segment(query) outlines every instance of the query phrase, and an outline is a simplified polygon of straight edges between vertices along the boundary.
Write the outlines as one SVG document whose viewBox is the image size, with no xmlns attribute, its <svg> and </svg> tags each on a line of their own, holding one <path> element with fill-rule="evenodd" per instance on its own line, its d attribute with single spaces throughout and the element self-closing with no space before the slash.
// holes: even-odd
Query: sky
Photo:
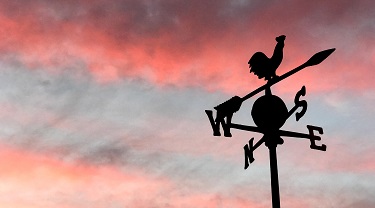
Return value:
<svg viewBox="0 0 375 208">
<path fill-rule="evenodd" d="M 247 61 L 258 50 L 271 57 L 278 35 L 286 35 L 283 61 L 276 73 L 280 75 L 302 64 L 318 51 L 336 47 L 335 52 L 319 65 L 307 68 L 272 87 L 272 93 L 283 99 L 289 109 L 293 107 L 294 96 L 302 86 L 306 86 L 307 113 L 297 122 L 291 117 L 281 129 L 308 133 L 306 125 L 321 126 L 325 131 L 319 144 L 327 144 L 327 152 L 311 150 L 309 140 L 284 137 L 285 144 L 277 147 L 281 206 L 290 208 L 375 207 L 375 131 L 372 126 L 375 122 L 375 72 L 375 2 L 371 0 L 300 1 L 296 0 L 275 1 L 255 0 L 116 0 L 12 1 L 0 0 L 0 207 L 109 208 L 175 208 L 201 207 L 206 208 L 244 207 L 259 208 L 271 207 L 270 172 L 267 146 L 260 146 L 254 154 L 255 160 L 245 171 L 243 147 L 252 137 L 257 141 L 262 134 L 232 130 L 233 138 L 213 137 L 209 121 L 204 110 L 208 110 L 236 95 L 243 96 L 265 83 L 249 72 Z M 245 102 L 231 121 L 247 125 L 255 125 L 250 114 L 252 105 L 261 93 Z"/>
</svg>

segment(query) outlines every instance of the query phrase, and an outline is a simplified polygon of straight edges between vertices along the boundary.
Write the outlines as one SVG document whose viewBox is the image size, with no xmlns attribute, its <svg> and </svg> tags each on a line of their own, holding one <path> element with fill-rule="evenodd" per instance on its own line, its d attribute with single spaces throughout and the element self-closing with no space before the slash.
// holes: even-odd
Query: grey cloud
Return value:
<svg viewBox="0 0 375 208">
<path fill-rule="evenodd" d="M 248 193 L 255 193 L 252 197 L 262 199 L 269 190 L 267 163 L 254 165 L 255 171 L 242 171 L 242 148 L 251 136 L 235 132 L 236 139 L 229 140 L 213 138 L 204 110 L 224 101 L 230 96 L 219 93 L 209 93 L 196 89 L 179 89 L 172 87 L 159 88 L 140 80 L 126 79 L 100 86 L 86 75 L 86 64 L 78 62 L 71 70 L 61 69 L 58 75 L 52 75 L 43 70 L 29 70 L 23 65 L 3 65 L 0 77 L 0 101 L 3 106 L 0 135 L 3 143 L 46 154 L 52 154 L 62 160 L 77 162 L 83 161 L 95 165 L 116 165 L 125 171 L 129 168 L 137 168 L 156 176 L 167 176 L 187 187 L 188 191 L 199 189 L 245 198 Z M 24 13 L 37 16 L 44 34 L 59 28 L 62 22 L 74 22 L 81 26 L 94 25 L 98 30 L 105 31 L 119 45 L 130 40 L 135 46 L 149 37 L 156 37 L 165 32 L 174 34 L 172 38 L 167 38 L 168 44 L 179 46 L 172 53 L 186 50 L 185 45 L 193 45 L 190 53 L 198 55 L 203 46 L 198 43 L 224 40 L 228 30 L 246 38 L 263 36 L 266 31 L 279 32 L 281 25 L 289 25 L 291 31 L 296 28 L 305 31 L 301 37 L 299 32 L 291 35 L 296 45 L 303 45 L 309 51 L 317 41 L 323 46 L 330 45 L 341 48 L 341 55 L 348 57 L 353 54 L 357 54 L 358 50 L 351 51 L 347 43 L 357 45 L 357 38 L 344 35 L 349 27 L 345 21 L 360 22 L 361 29 L 374 28 L 359 16 L 373 17 L 369 12 L 373 1 L 363 1 L 352 3 L 347 2 L 335 12 L 327 12 L 321 15 L 324 10 L 333 11 L 338 3 L 311 2 L 298 4 L 304 9 L 291 9 L 295 1 L 289 1 L 289 5 L 273 11 L 267 9 L 275 2 L 232 1 L 164 1 L 148 4 L 143 1 L 90 1 L 90 6 L 77 0 L 66 3 L 47 1 L 12 1 L 1 5 L 12 5 L 2 10 L 14 19 Z M 355 135 L 368 131 L 370 135 L 361 136 L 360 140 L 368 149 L 359 149 L 370 153 L 373 143 L 370 139 L 374 132 L 368 125 L 361 125 L 362 121 L 373 123 L 373 118 L 360 108 L 350 107 L 344 109 L 361 113 L 355 116 L 335 113 L 335 107 L 326 113 L 328 101 L 320 106 L 321 100 L 314 100 L 309 107 L 308 115 L 300 123 L 287 126 L 299 131 L 297 125 L 304 127 L 301 123 L 309 121 L 327 128 L 325 138 L 329 139 L 332 131 Z M 348 189 L 344 191 L 349 200 L 342 205 L 372 205 L 371 195 L 374 191 L 371 177 L 354 176 L 330 175 L 327 187 L 331 185 L 328 195 L 334 196 L 345 188 L 334 180 L 348 183 L 352 189 L 361 180 L 352 198 Z M 308 188 L 320 193 L 321 179 L 327 175 L 319 175 L 313 180 L 317 185 L 305 184 L 312 179 L 303 177 L 292 194 Z M 292 147 L 293 153 L 279 154 L 298 161 L 295 155 L 306 155 L 304 150 L 310 150 L 307 143 L 305 149 L 285 144 L 285 149 Z M 290 171 L 283 181 L 291 185 L 302 173 Z M 250 106 L 234 119 L 248 122 Z M 257 153 L 257 161 L 261 161 L 267 154 Z M 303 164 L 297 164 L 303 169 L 318 171 Z M 348 106 L 363 106 L 358 102 L 350 102 Z M 332 37 L 331 32 L 339 28 L 341 32 Z M 372 95 L 362 101 L 373 103 Z M 229 193 L 242 187 L 243 193 Z M 237 40 L 228 40 L 230 45 L 239 44 Z M 304 196 L 309 197 L 315 193 L 303 192 Z M 349 121 L 353 130 L 341 121 Z M 282 159 L 281 166 L 291 164 Z M 342 60 L 342 56 L 337 56 L 335 63 Z M 2 56 L 3 60 L 18 58 Z M 310 42 L 303 39 L 306 35 L 310 36 Z M 340 158 L 326 161 L 341 162 Z M 339 156 L 350 158 L 355 154 Z M 359 157 L 353 165 L 361 162 Z M 329 144 L 341 143 L 337 140 Z"/>
<path fill-rule="evenodd" d="M 43 70 L 30 71 L 20 67 L 2 65 L 3 72 L 0 76 L 0 88 L 2 92 L 0 102 L 4 109 L 1 113 L 0 124 L 2 128 L 0 132 L 1 141 L 9 145 L 14 145 L 29 151 L 33 151 L 43 154 L 49 154 L 68 162 L 84 162 L 95 165 L 114 165 L 125 169 L 134 168 L 149 171 L 151 175 L 161 176 L 167 175 L 178 180 L 185 178 L 187 182 L 192 184 L 204 180 L 213 186 L 224 183 L 228 187 L 233 181 L 232 176 L 240 181 L 245 179 L 236 177 L 237 172 L 227 166 L 235 166 L 228 160 L 222 162 L 209 155 L 214 151 L 209 144 L 212 140 L 205 140 L 202 131 L 209 132 L 209 126 L 201 127 L 200 119 L 205 117 L 203 108 L 197 106 L 204 106 L 204 93 L 193 90 L 185 96 L 186 92 L 174 88 L 161 91 L 151 87 L 147 84 L 132 81 L 115 84 L 99 85 L 89 79 L 77 79 L 66 74 L 52 75 Z M 195 143 L 202 145 L 201 147 L 191 145 Z"/>
<path fill-rule="evenodd" d="M 248 193 L 252 193 L 252 198 L 260 201 L 268 191 L 269 182 L 266 150 L 261 150 L 256 153 L 257 163 L 253 165 L 251 170 L 243 171 L 243 163 L 242 147 L 251 136 L 234 131 L 235 139 L 215 138 L 211 136 L 211 130 L 203 111 L 226 99 L 228 95 L 217 93 L 207 93 L 198 89 L 156 88 L 137 79 L 102 85 L 97 84 L 88 77 L 78 78 L 68 72 L 57 76 L 43 70 L 28 70 L 20 66 L 2 65 L 3 72 L 0 76 L 1 103 L 5 111 L 1 111 L 0 124 L 2 128 L 0 132 L 1 141 L 9 145 L 13 145 L 42 154 L 49 154 L 68 162 L 84 162 L 94 165 L 114 165 L 126 171 L 130 169 L 140 169 L 154 177 L 167 177 L 184 187 L 187 192 L 199 191 L 215 193 L 227 196 L 234 196 L 245 199 Z M 317 170 L 302 180 L 307 170 L 315 170 L 304 165 L 297 166 L 284 160 L 303 153 L 293 150 L 293 156 L 282 147 L 280 165 L 284 167 L 292 167 L 294 171 L 280 170 L 284 183 L 297 189 L 287 194 L 301 193 L 300 189 L 311 188 L 311 192 L 302 193 L 307 198 L 317 193 L 319 188 L 323 183 L 319 182 L 312 184 L 308 182 L 321 180 L 331 173 L 316 174 Z M 354 187 L 360 181 L 358 188 L 367 193 L 371 193 L 373 186 L 364 184 L 372 178 L 344 173 L 336 177 Z M 324 184 L 331 187 L 327 195 L 334 195 L 342 190 L 341 184 L 331 184 L 333 180 L 325 179 Z M 234 121 L 249 122 L 248 113 L 250 106 L 246 104 Z M 351 197 L 346 203 L 370 203 L 367 196 L 361 198 Z M 314 101 L 308 114 L 314 114 L 314 108 L 324 108 L 328 106 L 317 106 L 318 101 Z M 313 116 L 307 119 L 317 123 L 321 119 Z M 285 144 L 286 150 L 292 146 Z M 300 178 L 299 182 L 293 182 L 296 178 Z M 239 187 L 243 192 L 235 192 Z M 175 193 L 181 190 L 170 190 Z M 310 150 L 307 143 L 305 148 Z M 299 157 L 303 162 L 305 158 Z"/>
</svg>

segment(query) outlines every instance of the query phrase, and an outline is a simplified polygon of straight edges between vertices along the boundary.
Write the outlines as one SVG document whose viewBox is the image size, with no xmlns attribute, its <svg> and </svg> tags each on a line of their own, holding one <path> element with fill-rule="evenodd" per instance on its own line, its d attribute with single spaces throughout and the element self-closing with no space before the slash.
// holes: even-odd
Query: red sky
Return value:
<svg viewBox="0 0 375 208">
<path fill-rule="evenodd" d="M 243 96 L 266 82 L 249 73 L 248 60 L 258 50 L 270 56 L 276 43 L 275 36 L 286 35 L 283 61 L 277 71 L 278 76 L 303 63 L 318 51 L 336 47 L 335 52 L 320 65 L 308 68 L 273 87 L 273 92 L 284 99 L 288 107 L 292 107 L 295 93 L 305 84 L 307 91 L 308 112 L 298 123 L 290 119 L 283 128 L 307 133 L 306 124 L 322 126 L 324 130 L 323 141 L 328 147 L 326 152 L 310 150 L 308 141 L 288 139 L 278 150 L 281 202 L 282 207 L 374 207 L 375 173 L 373 131 L 375 95 L 374 90 L 375 42 L 374 1 L 259 1 L 235 0 L 197 1 L 136 1 L 132 0 L 52 1 L 0 1 L 0 123 L 0 168 L 0 204 L 4 207 L 247 207 L 263 208 L 271 206 L 267 148 L 263 147 L 256 151 L 255 161 L 247 170 L 243 170 L 243 147 L 251 137 L 259 139 L 261 135 L 234 131 L 232 139 L 213 137 L 205 111 L 235 95 Z M 233 118 L 233 122 L 254 125 L 249 113 L 254 100 L 249 100 Z"/>
</svg>

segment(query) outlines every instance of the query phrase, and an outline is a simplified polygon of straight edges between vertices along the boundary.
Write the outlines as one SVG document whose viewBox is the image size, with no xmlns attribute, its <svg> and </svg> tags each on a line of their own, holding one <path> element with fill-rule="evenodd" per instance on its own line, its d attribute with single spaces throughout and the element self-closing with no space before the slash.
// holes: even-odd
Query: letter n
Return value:
<svg viewBox="0 0 375 208">
<path fill-rule="evenodd" d="M 249 165 L 249 161 L 251 164 L 254 160 L 253 153 L 254 148 L 253 150 L 253 144 L 254 138 L 253 138 L 249 140 L 249 146 L 247 143 L 244 147 L 245 161 L 245 165 L 244 169 L 247 169 Z"/>
</svg>

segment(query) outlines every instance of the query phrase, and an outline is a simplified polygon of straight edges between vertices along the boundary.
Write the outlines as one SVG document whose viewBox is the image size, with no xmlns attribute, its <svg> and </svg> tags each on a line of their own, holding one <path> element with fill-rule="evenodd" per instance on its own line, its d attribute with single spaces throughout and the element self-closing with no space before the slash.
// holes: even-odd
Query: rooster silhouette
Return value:
<svg viewBox="0 0 375 208">
<path fill-rule="evenodd" d="M 285 35 L 283 35 L 276 37 L 276 39 L 277 43 L 275 47 L 274 52 L 271 58 L 268 58 L 265 54 L 261 52 L 257 52 L 252 56 L 248 62 L 250 70 L 250 74 L 252 72 L 256 75 L 257 75 L 259 79 L 263 78 L 268 81 L 272 79 L 272 78 L 276 78 L 278 77 L 276 74 L 276 70 L 279 66 L 283 58 L 283 55 L 284 41 L 286 37 Z"/>
</svg>

